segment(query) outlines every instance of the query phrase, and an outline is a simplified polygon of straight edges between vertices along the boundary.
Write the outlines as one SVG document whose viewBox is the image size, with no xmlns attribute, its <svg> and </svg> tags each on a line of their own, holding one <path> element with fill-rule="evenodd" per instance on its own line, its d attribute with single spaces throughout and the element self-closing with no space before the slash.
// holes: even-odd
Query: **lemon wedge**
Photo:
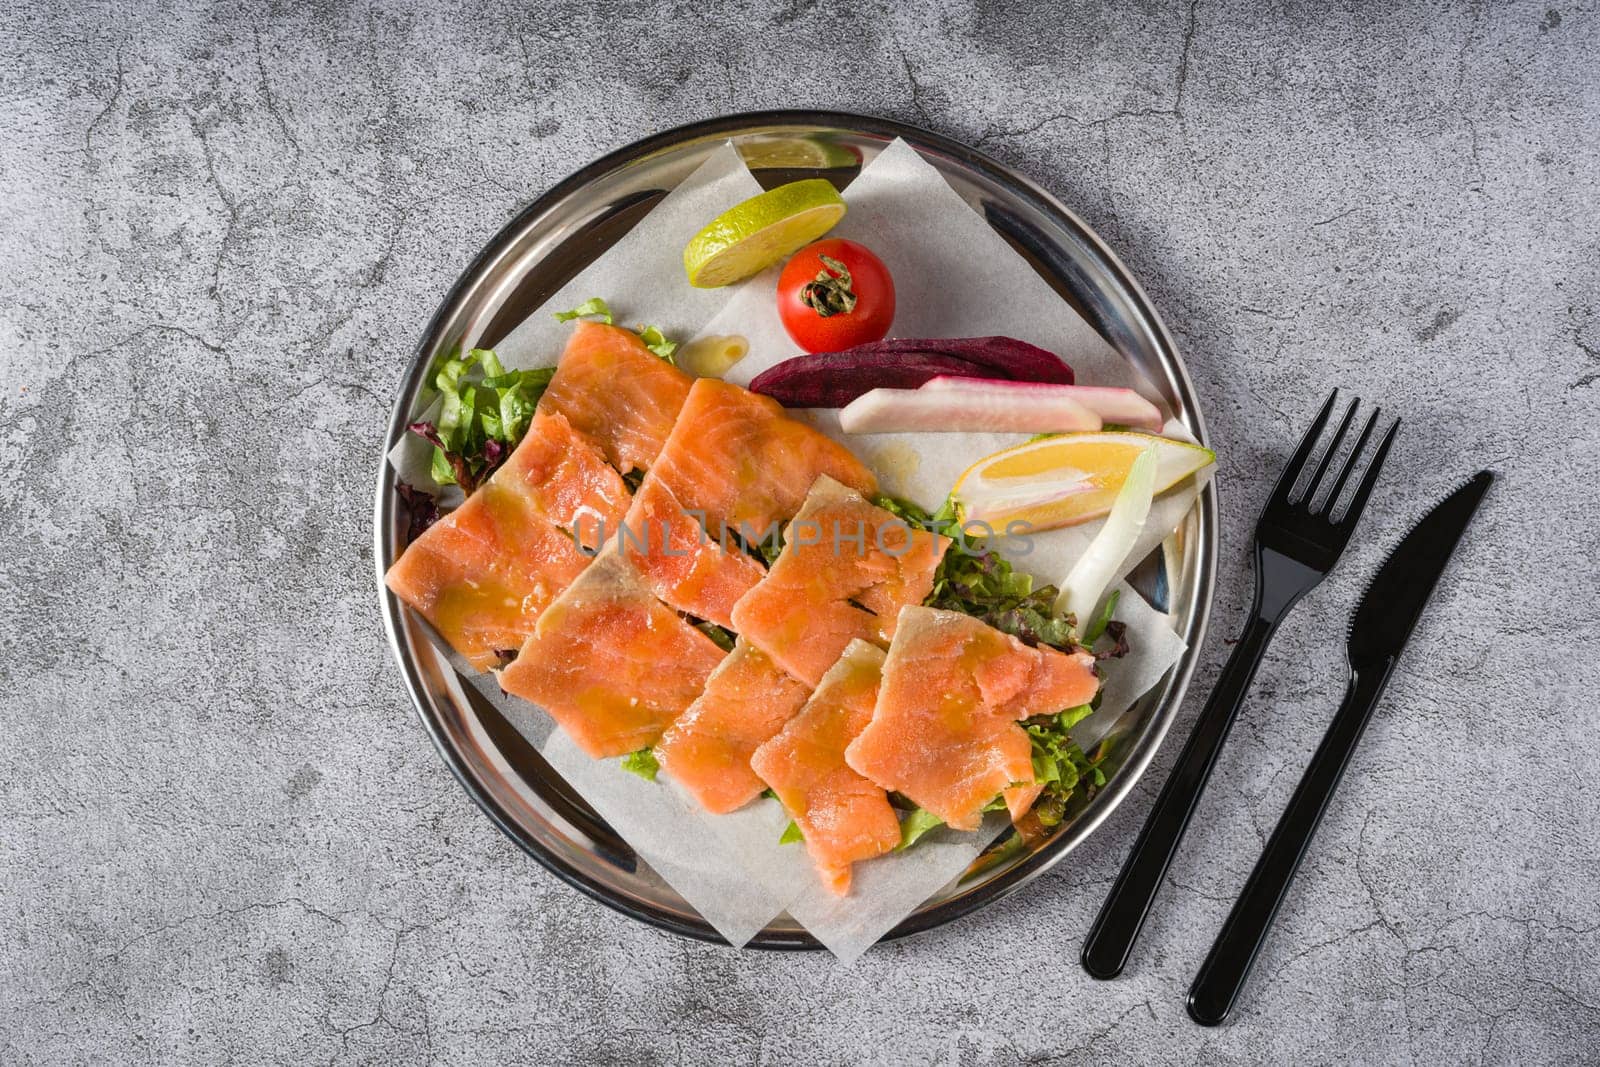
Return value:
<svg viewBox="0 0 1600 1067">
<path fill-rule="evenodd" d="M 716 217 L 689 241 L 682 256 L 690 285 L 699 288 L 716 288 L 747 278 L 761 271 L 823 235 L 843 217 L 847 208 L 836 189 L 827 179 L 815 178 L 786 184 L 743 201 Z"/>
<path fill-rule="evenodd" d="M 1035 530 L 1067 526 L 1104 516 L 1110 511 L 1136 459 L 1147 447 L 1155 450 L 1154 494 L 1158 494 L 1216 461 L 1214 452 L 1199 445 L 1137 432 L 1111 431 L 1061 434 L 1033 441 L 989 455 L 964 471 L 950 493 L 964 521 L 983 521 L 998 529 L 1013 521 L 1029 522 Z"/>
</svg>

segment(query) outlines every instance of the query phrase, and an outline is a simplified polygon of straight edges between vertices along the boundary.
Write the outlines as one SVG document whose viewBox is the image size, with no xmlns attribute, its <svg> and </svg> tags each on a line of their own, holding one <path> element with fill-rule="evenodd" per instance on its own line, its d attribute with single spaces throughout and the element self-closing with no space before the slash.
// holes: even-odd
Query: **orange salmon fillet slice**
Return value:
<svg viewBox="0 0 1600 1067">
<path fill-rule="evenodd" d="M 607 535 L 614 531 L 631 506 L 631 495 L 621 477 L 573 427 L 562 414 L 536 413 L 524 438 L 490 480 L 516 485 L 553 524 L 571 531 L 585 547 L 596 550 Z"/>
<path fill-rule="evenodd" d="M 1035 648 L 962 613 L 919 607 L 904 608 L 885 662 L 883 682 L 872 720 L 851 744 L 845 756 L 851 767 L 878 785 L 899 792 L 960 831 L 978 828 L 982 808 L 1002 792 L 1018 787 L 1009 800 L 1013 810 L 1033 787 L 1031 743 L 1018 721 L 1090 702 L 1100 685 L 1088 652 L 1069 654 L 1047 647 Z"/>
<path fill-rule="evenodd" d="M 540 412 L 562 414 L 576 431 L 599 448 L 609 462 L 624 474 L 634 469 L 651 467 L 660 452 L 689 393 L 692 379 L 682 371 L 653 354 L 633 331 L 589 321 L 578 322 L 537 408 Z"/>
<path fill-rule="evenodd" d="M 698 516 L 691 514 L 666 485 L 651 474 L 646 476 L 615 540 L 659 596 L 680 610 L 725 627 L 731 624 L 731 607 L 765 576 L 765 567 L 730 540 L 725 547 L 719 534 L 701 526 Z"/>
<path fill-rule="evenodd" d="M 389 589 L 428 619 L 436 631 L 478 670 L 499 664 L 498 652 L 516 650 L 526 640 L 543 610 L 590 562 L 560 527 L 574 527 L 589 547 L 596 547 L 599 527 L 615 528 L 629 505 L 629 494 L 619 475 L 558 416 L 536 415 L 518 446 L 491 478 L 458 508 L 433 525 L 408 546 L 384 577 Z"/>
<path fill-rule="evenodd" d="M 776 401 L 714 378 L 696 379 L 652 471 L 685 506 L 703 511 L 713 535 L 725 526 L 737 531 L 741 523 L 757 531 L 796 514 L 819 475 L 826 475 L 866 495 L 876 492 L 876 478 L 848 449 L 813 428 L 790 417 Z"/>
<path fill-rule="evenodd" d="M 663 769 L 693 795 L 707 811 L 716 814 L 731 812 L 756 798 L 765 787 L 750 765 L 755 750 L 770 739 L 797 713 L 810 695 L 810 688 L 781 670 L 762 652 L 742 639 L 711 675 L 701 696 L 667 730 L 654 750 Z"/>
<path fill-rule="evenodd" d="M 533 630 L 540 614 L 590 563 L 569 537 L 536 513 L 518 493 L 491 482 L 474 493 L 464 504 L 426 530 L 388 570 L 385 584 L 402 600 L 418 611 L 449 644 L 477 669 L 486 671 L 500 662 L 497 652 L 516 650 Z"/>
<path fill-rule="evenodd" d="M 926 599 L 950 540 L 925 530 L 913 529 L 891 513 L 870 503 L 856 491 L 824 476 L 818 478 L 799 513 L 787 528 L 784 549 L 760 584 L 742 597 L 732 610 L 733 629 L 765 652 L 786 671 L 814 686 L 854 639 L 888 646 L 901 608 Z"/>
<path fill-rule="evenodd" d="M 711 640 L 653 597 L 632 567 L 614 551 L 603 552 L 544 613 L 516 659 L 498 675 L 504 691 L 542 706 L 584 752 L 597 759 L 622 755 L 656 744 L 665 729 L 694 702 L 725 655 Z"/>
<path fill-rule="evenodd" d="M 670 434 L 644 480 L 626 522 L 634 544 L 623 544 L 660 598 L 687 613 L 728 626 L 734 603 L 760 580 L 765 570 L 738 547 L 735 535 L 745 532 L 757 539 L 772 525 L 795 514 L 818 476 L 825 475 L 865 492 L 875 492 L 875 477 L 848 450 L 816 430 L 789 417 L 775 401 L 716 379 L 695 380 Z"/>
<path fill-rule="evenodd" d="M 900 824 L 884 790 L 846 765 L 846 749 L 872 718 L 885 654 L 876 645 L 854 641 L 822 680 L 806 705 L 772 739 L 758 748 L 750 761 L 754 771 L 772 788 L 803 834 L 805 845 L 826 887 L 839 896 L 849 893 L 852 864 L 887 853 L 900 842 Z"/>
</svg>

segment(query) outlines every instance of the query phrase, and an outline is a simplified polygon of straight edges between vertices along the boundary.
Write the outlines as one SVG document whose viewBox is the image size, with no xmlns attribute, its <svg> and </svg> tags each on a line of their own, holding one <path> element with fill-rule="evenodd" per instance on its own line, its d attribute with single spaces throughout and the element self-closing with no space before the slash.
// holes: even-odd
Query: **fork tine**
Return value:
<svg viewBox="0 0 1600 1067">
<path fill-rule="evenodd" d="M 1382 439 L 1368 466 L 1365 474 L 1355 490 L 1350 503 L 1338 524 L 1350 530 L 1358 523 L 1369 496 L 1376 482 L 1389 449 L 1400 425 L 1400 419 L 1396 418 Z"/>
<path fill-rule="evenodd" d="M 1359 408 L 1360 401 L 1357 397 L 1352 402 L 1323 454 L 1315 472 L 1307 483 L 1303 500 L 1307 510 L 1311 509 L 1317 489 L 1344 439 Z"/>
<path fill-rule="evenodd" d="M 1325 499 L 1321 513 L 1331 515 L 1348 480 L 1356 466 L 1382 412 L 1380 406 L 1370 415 L 1339 473 L 1331 490 Z"/>
<path fill-rule="evenodd" d="M 1292 458 L 1286 466 L 1269 500 L 1269 505 L 1287 506 L 1294 488 L 1325 426 L 1338 396 L 1337 387 L 1326 401 L 1313 424 L 1304 436 Z"/>
</svg>

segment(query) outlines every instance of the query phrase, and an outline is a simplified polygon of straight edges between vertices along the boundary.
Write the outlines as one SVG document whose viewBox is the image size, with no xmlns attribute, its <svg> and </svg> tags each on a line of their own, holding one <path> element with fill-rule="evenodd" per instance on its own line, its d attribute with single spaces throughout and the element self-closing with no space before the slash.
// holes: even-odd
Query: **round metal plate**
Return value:
<svg viewBox="0 0 1600 1067">
<path fill-rule="evenodd" d="M 490 347 L 628 229 L 721 143 L 731 139 L 766 186 L 812 176 L 826 176 L 842 187 L 893 138 L 904 138 L 1114 346 L 1147 375 L 1198 441 L 1207 439 L 1190 379 L 1160 318 L 1119 260 L 1087 226 L 1044 190 L 976 151 L 937 134 L 882 119 L 839 113 L 787 111 L 734 115 L 673 130 L 630 145 L 585 167 L 540 197 L 496 235 L 444 298 L 417 349 L 394 407 L 385 452 L 400 438 L 428 368 L 440 352 L 451 347 Z M 388 463 L 379 470 L 375 506 L 375 554 L 379 595 L 388 637 L 420 717 L 439 752 L 465 789 L 499 827 L 546 868 L 595 899 L 630 916 L 689 937 L 720 942 L 717 933 L 643 864 L 494 709 L 463 684 L 426 638 L 422 624 L 383 587 L 382 576 L 403 546 L 404 529 Z M 1117 807 L 1143 773 L 1176 714 L 1204 633 L 1214 581 L 1217 517 L 1215 494 L 1209 487 L 1168 549 L 1144 565 L 1142 588 L 1172 614 L 1189 650 L 1166 678 L 1123 716 L 1109 740 L 1107 784 L 1033 851 L 968 874 L 958 885 L 927 901 L 888 936 L 897 937 L 939 925 L 1012 892 L 1069 853 Z M 813 948 L 817 944 L 785 915 L 759 934 L 751 945 L 772 948 Z"/>
</svg>

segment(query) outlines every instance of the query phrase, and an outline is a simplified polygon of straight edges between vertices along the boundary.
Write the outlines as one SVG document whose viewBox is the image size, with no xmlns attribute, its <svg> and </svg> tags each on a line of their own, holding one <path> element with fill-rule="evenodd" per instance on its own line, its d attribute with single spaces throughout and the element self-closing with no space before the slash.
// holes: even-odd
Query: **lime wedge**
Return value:
<svg viewBox="0 0 1600 1067">
<path fill-rule="evenodd" d="M 684 250 L 684 265 L 690 284 L 698 288 L 716 288 L 747 278 L 770 266 L 829 231 L 843 216 L 847 208 L 830 181 L 818 178 L 786 184 L 743 201 L 719 215 L 691 239 Z"/>
<path fill-rule="evenodd" d="M 738 144 L 738 151 L 746 164 L 751 170 L 770 169 L 830 169 L 856 167 L 861 163 L 861 156 L 852 149 L 836 143 L 812 137 L 776 137 L 764 140 Z"/>
</svg>

